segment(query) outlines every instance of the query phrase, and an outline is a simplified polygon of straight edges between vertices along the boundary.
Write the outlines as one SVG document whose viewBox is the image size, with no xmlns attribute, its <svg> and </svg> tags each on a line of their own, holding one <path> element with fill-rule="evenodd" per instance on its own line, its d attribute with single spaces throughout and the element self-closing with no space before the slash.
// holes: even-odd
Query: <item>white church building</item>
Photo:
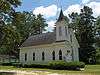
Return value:
<svg viewBox="0 0 100 75">
<path fill-rule="evenodd" d="M 63 60 L 67 62 L 74 61 L 79 61 L 79 50 L 78 52 L 79 45 L 74 33 L 72 29 L 68 26 L 68 22 L 65 19 L 65 15 L 64 17 L 63 12 L 61 9 L 60 14 L 56 23 L 55 24 L 55 31 L 51 32 L 44 33 L 32 36 L 29 37 L 22 45 L 20 49 L 20 63 L 26 64 L 39 63 L 44 64 L 49 62 L 50 61 L 54 61 Z"/>
</svg>

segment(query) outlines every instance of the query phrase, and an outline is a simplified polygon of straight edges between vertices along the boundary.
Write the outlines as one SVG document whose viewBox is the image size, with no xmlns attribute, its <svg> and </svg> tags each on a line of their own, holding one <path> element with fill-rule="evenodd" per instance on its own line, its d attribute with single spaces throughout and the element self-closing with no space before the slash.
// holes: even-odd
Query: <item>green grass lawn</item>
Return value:
<svg viewBox="0 0 100 75">
<path fill-rule="evenodd" d="M 100 75 L 100 65 L 87 65 L 86 64 L 85 69 L 84 71 L 77 71 L 63 70 L 53 70 L 49 69 L 35 68 L 18 68 L 11 66 L 0 66 L 0 70 L 16 70 L 29 71 L 40 71 L 54 73 L 63 74 L 67 75 L 68 73 L 72 75 L 81 75 L 79 74 L 86 75 Z"/>
</svg>

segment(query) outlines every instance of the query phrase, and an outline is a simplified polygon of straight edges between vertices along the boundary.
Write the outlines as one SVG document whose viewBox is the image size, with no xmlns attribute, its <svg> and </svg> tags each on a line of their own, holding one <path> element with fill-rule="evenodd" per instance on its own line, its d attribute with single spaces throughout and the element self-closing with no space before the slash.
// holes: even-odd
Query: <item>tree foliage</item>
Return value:
<svg viewBox="0 0 100 75">
<path fill-rule="evenodd" d="M 96 50 L 96 63 L 99 64 L 100 64 L 100 16 L 98 16 L 96 20 L 95 29 L 96 34 L 95 38 L 96 40 L 95 44 Z"/>
<path fill-rule="evenodd" d="M 21 0 L 0 0 L 0 12 L 6 13 L 7 14 L 15 10 L 14 9 L 14 8 L 19 6 L 20 4 L 21 6 Z"/>
<path fill-rule="evenodd" d="M 43 33 L 41 32 L 45 29 L 45 25 L 46 27 L 47 25 L 44 18 L 40 14 L 36 16 L 29 12 L 17 12 L 16 13 L 15 8 L 21 5 L 21 0 L 0 0 L 0 54 L 6 54 L 13 55 L 11 54 L 18 56 L 18 54 L 19 48 L 22 44 L 29 36 L 38 34 Z"/>
<path fill-rule="evenodd" d="M 96 49 L 96 63 L 99 64 L 100 64 L 100 47 Z"/>
<path fill-rule="evenodd" d="M 95 35 L 96 42 L 95 43 L 96 47 L 99 47 L 100 49 L 100 16 L 98 16 L 96 20 L 95 29 L 96 37 Z"/>
<path fill-rule="evenodd" d="M 11 19 L 12 15 L 12 13 L 15 13 L 15 8 L 21 5 L 21 1 L 19 0 L 0 0 L 0 42 L 1 40 L 0 45 L 1 46 L 3 38 L 4 38 L 5 35 L 6 34 L 2 31 L 5 30 L 5 25 L 6 25 L 8 20 Z"/>
<path fill-rule="evenodd" d="M 17 56 L 18 57 L 19 52 L 19 48 L 26 39 L 28 39 L 29 36 L 39 34 L 43 32 L 45 30 L 45 26 L 47 26 L 46 21 L 40 14 L 36 16 L 34 15 L 32 14 L 34 13 L 28 12 L 16 12 L 12 14 L 13 17 L 7 25 L 5 25 L 5 29 L 3 29 L 3 31 L 5 34 L 5 36 L 2 43 L 1 49 L 1 53 L 8 54 L 12 55 L 13 54 Z"/>
<path fill-rule="evenodd" d="M 83 62 L 89 63 L 89 60 L 92 59 L 91 61 L 93 62 L 91 63 L 95 62 L 95 52 L 96 52 L 94 47 L 93 46 L 93 45 L 95 41 L 94 37 L 95 35 L 94 31 L 95 25 L 95 18 L 91 15 L 93 14 L 92 9 L 87 6 L 84 6 L 82 10 L 81 8 L 81 13 L 80 14 L 76 13 L 72 13 L 72 14 L 68 16 L 71 18 L 72 22 L 71 21 L 70 25 L 75 31 L 76 36 L 78 40 L 80 47 L 80 61 L 85 61 Z"/>
<path fill-rule="evenodd" d="M 33 14 L 33 13 L 26 12 L 20 13 L 22 12 L 17 12 L 14 14 L 14 18 L 12 24 L 15 28 L 16 31 L 20 34 L 21 40 L 20 45 L 19 43 L 19 47 L 29 36 L 42 33 L 45 29 L 46 25 L 47 27 L 46 21 L 42 16 L 41 14 L 40 16 L 40 14 L 36 16 L 34 15 Z"/>
<path fill-rule="evenodd" d="M 10 56 L 12 52 L 11 52 L 14 48 L 15 42 L 19 42 L 20 41 L 20 37 L 19 33 L 17 33 L 11 25 L 8 25 L 4 27 L 3 31 L 5 34 L 4 38 L 3 38 L 1 47 L 0 48 L 0 54 L 10 54 Z"/>
</svg>

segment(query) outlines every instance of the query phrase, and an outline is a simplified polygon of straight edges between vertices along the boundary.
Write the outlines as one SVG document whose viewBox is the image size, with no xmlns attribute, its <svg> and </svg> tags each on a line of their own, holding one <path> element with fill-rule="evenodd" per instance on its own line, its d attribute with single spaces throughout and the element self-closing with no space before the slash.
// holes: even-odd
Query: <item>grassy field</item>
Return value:
<svg viewBox="0 0 100 75">
<path fill-rule="evenodd" d="M 69 71 L 69 70 L 51 70 L 51 69 L 41 69 L 41 68 L 16 68 L 12 66 L 0 66 L 0 70 L 20 70 L 20 71 L 28 71 L 28 72 L 34 72 L 37 71 L 37 72 L 42 72 L 39 75 L 48 75 L 47 73 L 50 73 L 51 75 L 55 75 L 55 72 L 56 74 L 61 74 L 62 75 L 63 74 L 63 75 L 100 75 L 100 65 L 86 65 L 85 70 L 84 71 Z M 44 73 L 42 74 L 42 73 Z M 38 74 L 37 75 L 38 75 Z"/>
</svg>

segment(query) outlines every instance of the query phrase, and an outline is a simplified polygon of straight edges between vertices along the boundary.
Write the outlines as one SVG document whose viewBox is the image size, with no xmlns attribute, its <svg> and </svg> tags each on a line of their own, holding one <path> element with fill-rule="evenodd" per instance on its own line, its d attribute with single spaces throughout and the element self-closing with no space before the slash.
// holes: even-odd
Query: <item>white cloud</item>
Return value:
<svg viewBox="0 0 100 75">
<path fill-rule="evenodd" d="M 38 15 L 38 14 L 42 14 L 45 18 L 48 18 L 56 16 L 57 12 L 57 6 L 53 4 L 54 5 L 51 5 L 47 7 L 42 6 L 38 7 L 33 10 L 33 14 Z"/>
<path fill-rule="evenodd" d="M 84 5 L 91 7 L 89 8 L 92 8 L 94 18 L 95 17 L 96 17 L 100 15 L 100 2 L 91 2 L 87 4 Z M 80 9 L 83 7 L 79 4 L 74 4 L 76 5 L 72 5 L 67 8 L 64 12 L 65 15 L 68 16 L 68 14 L 72 14 L 70 13 L 75 12 L 80 13 Z"/>
<path fill-rule="evenodd" d="M 52 21 L 54 20 L 49 21 L 47 22 L 48 26 L 48 27 L 45 28 L 49 31 L 52 31 L 54 29 L 56 20 Z"/>
<path fill-rule="evenodd" d="M 41 6 L 40 7 L 37 7 L 33 10 L 33 14 L 38 15 L 38 14 L 42 14 L 44 16 L 44 18 L 46 18 L 48 21 L 47 21 L 48 27 L 44 28 L 47 29 L 47 31 L 52 31 L 54 28 L 56 20 L 52 20 L 48 18 L 54 17 L 57 16 L 57 14 L 59 10 L 59 8 L 58 9 L 56 5 L 53 4 L 53 5 L 51 5 L 47 7 Z M 49 19 L 49 20 L 48 19 Z"/>
<path fill-rule="evenodd" d="M 80 13 L 81 6 L 78 4 L 74 4 L 76 5 L 72 5 L 67 8 L 64 12 L 64 15 L 68 16 L 68 14 L 72 14 L 70 13 L 75 12 Z"/>
<path fill-rule="evenodd" d="M 35 15 L 42 14 L 44 17 L 45 18 L 49 21 L 47 21 L 48 27 L 45 28 L 49 31 L 51 31 L 55 28 L 54 27 L 56 20 L 53 21 L 51 18 L 51 17 L 55 17 L 56 18 L 57 17 L 60 10 L 61 9 L 57 8 L 57 6 L 53 4 L 54 5 L 47 6 L 49 7 L 39 6 L 41 7 L 36 7 L 33 11 L 33 12 Z M 90 6 L 88 7 L 92 8 L 93 12 L 93 16 L 96 17 L 100 15 L 100 2 L 96 2 L 98 0 L 95 0 L 96 1 L 94 2 L 91 1 L 95 1 L 93 0 L 82 0 L 82 3 L 85 5 Z M 73 13 L 71 12 L 76 12 L 80 13 L 80 10 L 83 6 L 80 4 L 73 4 L 75 5 L 71 5 L 64 11 L 64 15 L 69 16 L 67 15 Z"/>
<path fill-rule="evenodd" d="M 100 2 L 92 2 L 86 5 L 89 6 L 91 9 L 92 7 L 93 13 L 94 18 L 95 17 L 100 16 Z"/>
<path fill-rule="evenodd" d="M 50 20 L 52 21 L 48 21 L 47 23 L 49 26 L 47 27 L 54 27 L 56 21 Z"/>
</svg>

